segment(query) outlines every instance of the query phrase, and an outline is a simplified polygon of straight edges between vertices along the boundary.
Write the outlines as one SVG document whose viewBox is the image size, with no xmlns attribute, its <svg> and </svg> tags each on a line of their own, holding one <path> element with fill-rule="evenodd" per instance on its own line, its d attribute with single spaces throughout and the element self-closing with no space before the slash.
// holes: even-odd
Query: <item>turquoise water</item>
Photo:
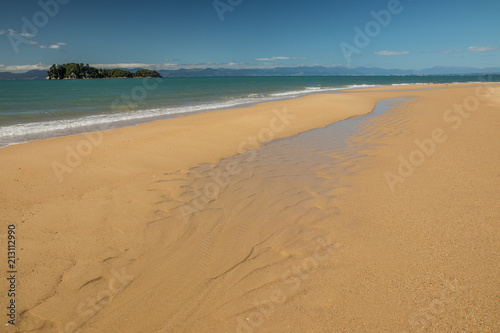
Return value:
<svg viewBox="0 0 500 333">
<path fill-rule="evenodd" d="M 131 125 L 193 113 L 225 108 L 237 107 L 260 102 L 297 97 L 312 93 L 331 92 L 340 92 L 346 88 L 366 87 L 418 83 L 438 83 L 500 81 L 500 75 L 491 77 L 465 76 L 370 76 L 366 77 L 354 76 L 328 77 L 225 77 L 203 78 L 121 79 L 46 81 L 42 80 L 30 81 L 0 81 L 0 146 L 39 139 Z"/>
</svg>

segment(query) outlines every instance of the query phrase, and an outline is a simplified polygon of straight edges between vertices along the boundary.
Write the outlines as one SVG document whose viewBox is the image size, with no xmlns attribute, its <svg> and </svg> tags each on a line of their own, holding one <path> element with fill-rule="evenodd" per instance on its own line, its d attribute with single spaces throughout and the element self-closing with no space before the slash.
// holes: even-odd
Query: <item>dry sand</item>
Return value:
<svg viewBox="0 0 500 333">
<path fill-rule="evenodd" d="M 383 88 L 337 94 L 313 95 L 297 99 L 260 104 L 250 108 L 216 111 L 103 132 L 39 141 L 0 149 L 1 227 L 4 235 L 8 224 L 15 223 L 18 237 L 18 319 L 15 331 L 66 332 L 319 332 L 462 331 L 495 332 L 500 330 L 499 218 L 500 206 L 500 84 L 447 85 Z M 361 117 L 261 146 L 264 142 L 287 137 L 354 116 L 369 114 L 379 100 L 394 99 L 382 115 Z M 7 304 L 6 292 L 0 293 L 0 304 Z"/>
</svg>

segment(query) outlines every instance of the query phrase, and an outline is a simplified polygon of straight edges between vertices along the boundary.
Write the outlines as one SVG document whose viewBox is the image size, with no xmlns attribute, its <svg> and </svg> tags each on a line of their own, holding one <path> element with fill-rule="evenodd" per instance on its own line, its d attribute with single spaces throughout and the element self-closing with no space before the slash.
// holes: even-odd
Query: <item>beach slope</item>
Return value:
<svg viewBox="0 0 500 333">
<path fill-rule="evenodd" d="M 499 243 L 500 88 L 499 84 L 460 84 L 377 88 L 333 94 L 312 95 L 296 99 L 259 104 L 249 108 L 215 111 L 109 131 L 37 141 L 0 149 L 2 230 L 14 223 L 19 243 L 17 250 L 19 271 L 17 320 L 20 330 L 103 332 L 199 332 L 410 331 L 499 331 Z M 370 117 L 370 112 L 383 104 L 384 111 Z M 338 122 L 359 115 L 356 122 Z M 1 294 L 1 305 L 9 301 Z M 324 127 L 337 122 L 337 127 Z"/>
</svg>

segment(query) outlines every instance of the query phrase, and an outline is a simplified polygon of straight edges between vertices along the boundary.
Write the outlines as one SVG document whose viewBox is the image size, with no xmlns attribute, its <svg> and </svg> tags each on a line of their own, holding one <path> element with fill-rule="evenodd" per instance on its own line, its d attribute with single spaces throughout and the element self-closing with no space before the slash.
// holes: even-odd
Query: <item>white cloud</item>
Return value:
<svg viewBox="0 0 500 333">
<path fill-rule="evenodd" d="M 39 63 L 35 65 L 27 65 L 11 66 L 7 66 L 0 64 L 0 72 L 23 73 L 32 70 L 46 70 L 50 68 L 50 65 L 45 65 L 41 63 Z"/>
<path fill-rule="evenodd" d="M 408 51 L 394 51 L 384 50 L 382 51 L 374 52 L 374 54 L 384 56 L 392 56 L 401 55 L 405 55 L 411 53 Z"/>
<path fill-rule="evenodd" d="M 6 33 L 8 31 L 3 30 L 0 30 L 0 35 L 2 35 Z"/>
<path fill-rule="evenodd" d="M 500 48 L 500 47 L 482 46 L 472 46 L 467 49 L 467 51 L 472 52 L 484 52 L 488 51 L 499 50 Z"/>
<path fill-rule="evenodd" d="M 469 47 L 465 50 L 458 49 L 452 50 L 440 50 L 437 52 L 441 53 L 446 54 L 454 53 L 473 52 L 484 52 L 498 50 L 500 49 L 500 47 L 482 46 L 473 46 Z"/>
<path fill-rule="evenodd" d="M 256 61 L 268 61 L 285 60 L 304 60 L 307 58 L 301 57 L 288 57 L 278 56 L 278 57 L 260 58 L 253 59 Z"/>
<path fill-rule="evenodd" d="M 49 45 L 37 45 L 33 47 L 35 47 L 45 49 L 57 49 L 57 50 L 61 48 L 61 46 L 67 45 L 67 44 L 63 42 L 59 42 L 57 43 L 53 43 Z M 35 44 L 37 44 L 36 41 Z"/>
<path fill-rule="evenodd" d="M 24 37 L 31 38 L 35 36 L 34 34 L 31 34 L 24 32 L 25 33 L 21 32 L 16 32 L 16 31 L 12 29 L 8 29 L 9 35 L 14 35 Z"/>
<path fill-rule="evenodd" d="M 268 58 L 260 58 L 254 59 L 257 61 L 267 61 L 284 60 L 290 60 L 290 57 L 272 57 Z"/>
</svg>

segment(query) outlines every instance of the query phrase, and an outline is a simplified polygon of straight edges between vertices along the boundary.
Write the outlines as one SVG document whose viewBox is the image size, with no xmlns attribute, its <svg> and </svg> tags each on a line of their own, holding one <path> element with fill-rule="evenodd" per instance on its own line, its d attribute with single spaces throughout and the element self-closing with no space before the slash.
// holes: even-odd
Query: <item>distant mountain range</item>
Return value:
<svg viewBox="0 0 500 333">
<path fill-rule="evenodd" d="M 382 68 L 359 67 L 355 68 L 340 66 L 336 67 L 312 66 L 304 66 L 300 67 L 279 67 L 267 69 L 237 69 L 215 68 L 206 68 L 167 70 L 159 70 L 158 72 L 164 77 L 206 77 L 229 76 L 378 76 L 401 75 L 463 75 L 486 74 L 500 74 L 500 67 L 483 68 L 465 67 L 453 67 L 439 66 L 421 70 L 384 69 Z M 0 80 L 38 80 L 45 79 L 47 75 L 47 71 L 43 70 L 33 70 L 23 73 L 0 72 Z M 129 70 L 133 73 L 140 68 Z"/>
<path fill-rule="evenodd" d="M 0 80 L 34 80 L 45 79 L 47 75 L 47 71 L 45 70 L 32 70 L 24 73 L 22 73 L 0 72 Z"/>
</svg>

